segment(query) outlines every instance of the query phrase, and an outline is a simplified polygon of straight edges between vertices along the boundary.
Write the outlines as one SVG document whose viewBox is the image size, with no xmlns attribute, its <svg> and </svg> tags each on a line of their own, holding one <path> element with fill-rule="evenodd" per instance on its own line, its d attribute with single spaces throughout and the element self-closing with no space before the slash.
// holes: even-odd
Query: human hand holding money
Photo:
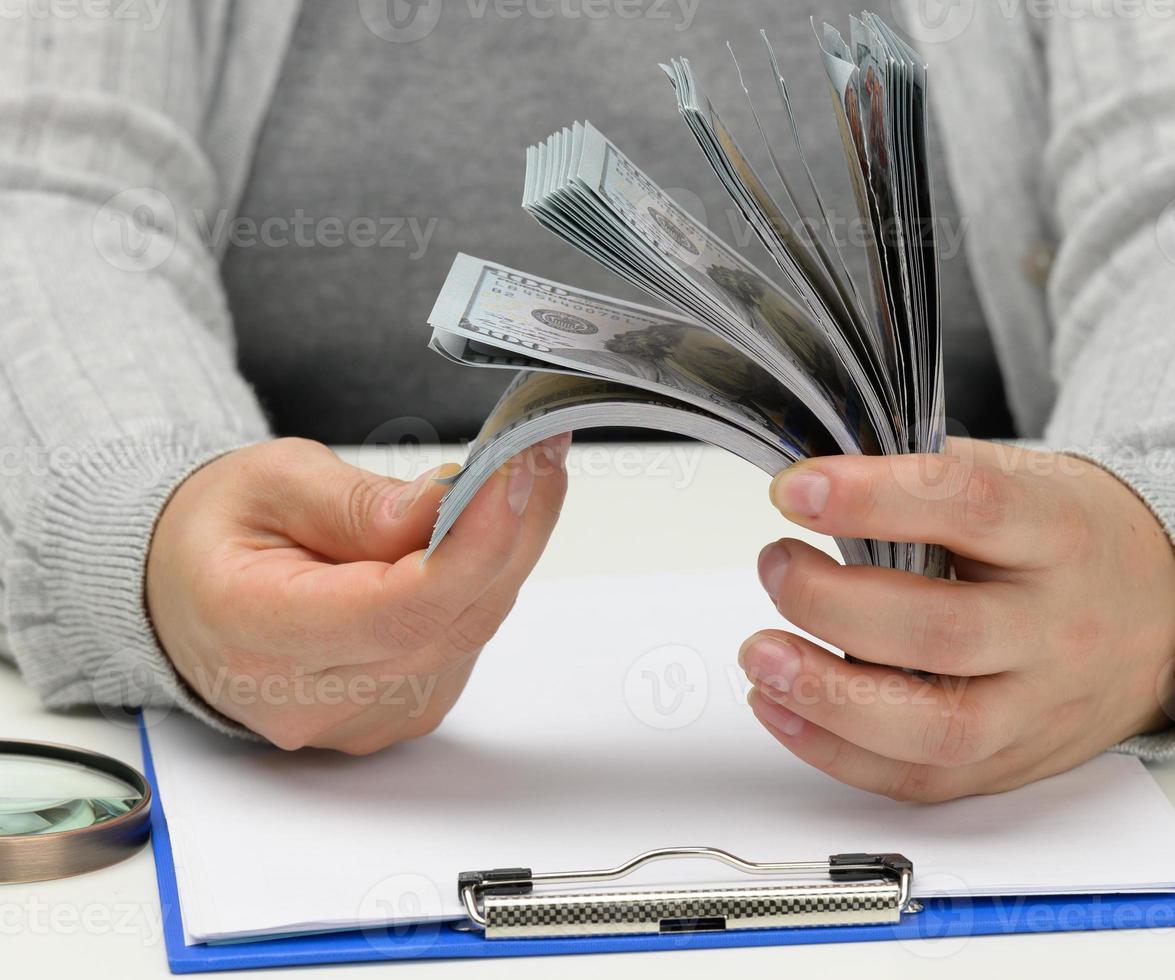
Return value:
<svg viewBox="0 0 1175 980">
<path fill-rule="evenodd" d="M 679 111 L 717 177 L 783 278 L 778 283 L 677 204 L 655 181 L 589 122 L 565 128 L 527 150 L 523 206 L 545 227 L 664 305 L 665 310 L 640 306 L 459 254 L 430 316 L 432 349 L 454 362 L 481 367 L 522 369 L 481 431 L 441 508 L 431 547 L 437 546 L 478 487 L 501 461 L 550 433 L 610 425 L 647 427 L 699 439 L 728 449 L 773 475 L 798 460 L 835 453 L 872 455 L 935 452 L 946 437 L 937 262 L 926 150 L 926 65 L 877 17 L 853 18 L 848 40 L 828 25 L 818 36 L 861 218 L 867 227 L 868 287 L 852 281 L 813 172 L 803 164 L 820 220 L 808 216 L 756 110 L 754 118 L 784 197 L 777 201 L 723 122 L 685 58 L 662 66 L 672 83 Z M 837 537 L 845 561 L 938 576 L 946 571 L 943 550 L 918 543 Z M 764 36 L 780 99 L 801 161 L 805 160 L 775 51 Z"/>
<path fill-rule="evenodd" d="M 286 750 L 313 745 L 361 755 L 428 732 L 438 725 L 460 694 L 483 644 L 493 635 L 546 544 L 567 487 L 563 461 L 569 439 L 558 436 L 499 467 L 474 498 L 430 562 L 421 563 L 444 487 L 435 481 L 453 468 L 430 471 L 411 483 L 377 476 L 344 463 L 325 446 L 301 439 L 283 439 L 238 450 L 210 463 L 186 479 L 165 507 L 151 544 L 147 572 L 147 602 L 160 643 L 184 680 L 213 708 Z"/>
<path fill-rule="evenodd" d="M 952 550 L 957 579 L 949 582 L 890 569 L 843 566 L 803 542 L 787 539 L 764 548 L 758 567 L 764 586 L 788 622 L 866 662 L 848 662 L 795 633 L 766 629 L 745 642 L 739 658 L 753 685 L 750 703 L 760 722 L 787 750 L 843 782 L 900 799 L 926 801 L 998 792 L 1071 768 L 1130 736 L 1169 728 L 1175 699 L 1171 669 L 1175 640 L 1175 557 L 1165 530 L 1134 492 L 1108 472 L 1077 458 L 970 440 L 950 440 L 943 456 L 830 457 L 800 464 L 774 481 L 771 497 L 787 518 L 815 531 L 943 544 Z"/>
</svg>

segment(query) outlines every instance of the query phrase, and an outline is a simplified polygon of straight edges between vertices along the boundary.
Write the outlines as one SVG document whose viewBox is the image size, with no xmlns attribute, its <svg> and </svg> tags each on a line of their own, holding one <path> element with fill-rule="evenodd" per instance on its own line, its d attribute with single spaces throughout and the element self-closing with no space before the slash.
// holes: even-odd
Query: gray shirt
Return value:
<svg viewBox="0 0 1175 980">
<path fill-rule="evenodd" d="M 797 164 L 757 29 L 770 28 L 797 111 L 806 153 L 828 195 L 857 276 L 865 274 L 863 251 L 853 246 L 855 213 L 828 87 L 809 20 L 815 15 L 845 26 L 860 1 L 698 0 L 697 5 L 638 3 L 630 20 L 608 4 L 594 17 L 580 4 L 548 4 L 552 17 L 511 16 L 512 5 L 445 3 L 432 31 L 415 42 L 390 44 L 358 16 L 339 16 L 335 4 L 304 3 L 264 123 L 224 270 L 242 365 L 279 433 L 306 435 L 334 443 L 361 443 L 389 420 L 415 416 L 445 440 L 471 437 L 508 379 L 499 373 L 465 371 L 430 354 L 422 341 L 428 312 L 457 250 L 597 291 L 647 300 L 533 223 L 520 207 L 524 147 L 576 119 L 589 119 L 711 227 L 765 269 L 771 268 L 677 115 L 671 87 L 657 64 L 676 55 L 687 56 L 764 176 L 771 172 L 726 47 L 731 40 L 762 115 L 788 163 Z M 947 389 L 953 428 L 980 435 L 1011 434 L 1000 376 L 961 245 L 963 227 L 938 146 L 933 151 L 943 273 L 943 315 L 947 330 Z"/>
<path fill-rule="evenodd" d="M 393 418 L 427 403 L 436 429 L 457 432 L 477 418 L 493 392 L 453 388 L 470 406 L 443 414 L 431 392 L 479 382 L 471 371 L 415 391 L 416 377 L 446 378 L 423 354 L 423 313 L 456 246 L 589 286 L 613 286 L 517 212 L 519 146 L 576 116 L 590 116 L 666 185 L 695 193 L 712 224 L 727 208 L 675 120 L 650 62 L 674 53 L 694 54 L 722 107 L 738 103 L 732 76 L 701 38 L 735 37 L 744 3 L 699 6 L 697 34 L 587 18 L 569 28 L 551 67 L 543 19 L 524 14 L 491 42 L 461 20 L 461 10 L 551 10 L 542 0 L 434 0 L 421 9 L 444 16 L 431 35 L 407 42 L 389 18 L 390 0 L 328 5 L 340 37 L 374 35 L 397 80 L 373 89 L 354 47 L 323 45 L 324 58 L 288 56 L 299 13 L 298 0 L 143 0 L 59 19 L 31 11 L 0 20 L 0 413 L 5 433 L 0 465 L 0 647 L 49 705 L 177 703 L 216 726 L 225 724 L 179 682 L 146 617 L 142 583 L 154 524 L 173 489 L 208 460 L 272 432 L 256 394 L 237 367 L 233 308 L 247 328 L 243 363 L 264 392 L 282 386 L 345 418 Z M 1134 490 L 1170 534 L 1175 534 L 1175 253 L 1170 204 L 1175 195 L 1174 17 L 1032 16 L 1037 5 L 954 4 L 930 11 L 916 0 L 902 0 L 932 67 L 932 100 L 943 126 L 945 159 L 966 225 L 965 250 L 1019 432 L 1097 462 Z M 300 200 L 320 201 L 326 217 L 438 217 L 435 241 L 416 262 L 392 248 L 237 249 L 217 227 L 242 213 L 277 216 Z M 286 99 L 299 120 L 324 96 L 329 136 L 307 132 L 283 151 L 275 128 Z M 316 391 L 326 355 L 369 342 L 367 363 L 334 364 L 337 392 Z M 1175 755 L 1171 732 L 1131 740 L 1121 748 L 1155 758 Z M 350 147 L 307 169 L 300 158 L 326 139 Z M 797 85 L 819 67 L 787 43 Z M 514 62 L 505 80 L 485 78 L 482 64 Z M 805 128 L 824 125 L 806 95 L 802 107 Z M 816 133 L 809 146 L 822 162 L 835 156 Z M 947 318 L 963 318 L 974 305 L 956 298 Z M 624 4 L 576 4 L 577 9 L 633 10 Z M 332 427 L 329 438 L 361 437 L 366 420 L 350 433 Z M 640 10 L 694 9 L 646 0 Z M 768 27 L 784 15 L 765 4 Z M 307 311 L 279 294 L 296 290 Z M 279 364 L 267 382 L 260 363 Z"/>
</svg>

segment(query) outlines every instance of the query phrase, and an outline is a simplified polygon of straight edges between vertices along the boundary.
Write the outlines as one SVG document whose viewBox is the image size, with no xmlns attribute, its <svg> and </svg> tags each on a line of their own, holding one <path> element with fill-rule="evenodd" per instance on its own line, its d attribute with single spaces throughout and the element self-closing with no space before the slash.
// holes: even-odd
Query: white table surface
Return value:
<svg viewBox="0 0 1175 980">
<path fill-rule="evenodd" d="M 568 461 L 573 483 L 559 528 L 536 574 L 545 578 L 600 572 L 747 566 L 767 540 L 787 534 L 819 540 L 799 529 L 785 526 L 766 500 L 766 477 L 727 454 L 692 445 L 632 446 L 577 445 Z M 1016 977 L 1046 970 L 1077 976 L 1112 975 L 1127 967 L 1131 975 L 1168 975 L 1175 960 L 1175 929 L 1032 936 L 1003 936 L 948 940 L 523 959 L 376 964 L 269 971 L 257 977 L 315 976 L 330 980 L 393 972 L 402 978 L 595 977 L 692 977 L 804 975 L 894 977 L 939 976 L 948 970 L 954 978 L 985 978 L 1011 969 Z M 117 976 L 124 980 L 167 975 L 152 857 L 148 848 L 120 866 L 61 882 L 0 886 L 0 974 L 7 977 Z M 77 744 L 142 764 L 135 729 L 94 713 L 52 714 L 43 710 L 10 667 L 0 663 L 0 736 Z M 461 452 L 428 448 L 399 452 L 371 448 L 343 451 L 344 456 L 378 471 L 409 477 L 440 461 L 461 458 Z M 1175 802 L 1175 764 L 1151 768 L 1165 791 Z"/>
</svg>

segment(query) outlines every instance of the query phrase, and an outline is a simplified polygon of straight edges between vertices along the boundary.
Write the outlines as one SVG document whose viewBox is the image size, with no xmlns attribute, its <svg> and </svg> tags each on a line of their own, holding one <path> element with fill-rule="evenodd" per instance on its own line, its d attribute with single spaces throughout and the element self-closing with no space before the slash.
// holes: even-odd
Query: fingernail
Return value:
<svg viewBox="0 0 1175 980">
<path fill-rule="evenodd" d="M 392 520 L 398 520 L 404 516 L 424 493 L 431 482 L 442 468 L 438 466 L 431 469 L 417 477 L 410 483 L 403 484 L 389 493 L 383 505 L 385 512 L 389 514 Z"/>
<path fill-rule="evenodd" d="M 524 453 L 514 459 L 509 466 L 509 471 L 507 487 L 507 500 L 510 507 L 516 516 L 522 516 L 530 498 L 535 478 L 534 461 L 530 453 Z"/>
<path fill-rule="evenodd" d="M 828 501 L 831 487 L 828 477 L 821 473 L 808 470 L 801 470 L 795 473 L 786 470 L 774 479 L 771 489 L 771 496 L 775 506 L 786 513 L 808 518 L 816 518 L 822 513 Z"/>
<path fill-rule="evenodd" d="M 535 448 L 539 456 L 549 469 L 544 469 L 543 475 L 561 470 L 564 466 L 572 439 L 571 433 L 564 433 L 549 438 L 537 444 Z"/>
<path fill-rule="evenodd" d="M 750 641 L 740 654 L 740 662 L 749 679 L 756 685 L 767 687 L 776 693 L 786 694 L 790 692 L 800 672 L 802 663 L 799 651 L 788 641 L 772 636 L 757 636 Z"/>
<path fill-rule="evenodd" d="M 787 566 L 790 561 L 790 553 L 785 545 L 779 542 L 775 542 L 765 547 L 760 553 L 758 560 L 758 572 L 761 583 L 770 597 L 776 599 L 782 591 L 782 582 Z"/>
<path fill-rule="evenodd" d="M 802 731 L 804 726 L 804 719 L 788 709 L 767 698 L 763 698 L 758 701 L 758 713 L 762 721 L 773 729 L 787 736 L 792 737 L 798 736 Z"/>
</svg>

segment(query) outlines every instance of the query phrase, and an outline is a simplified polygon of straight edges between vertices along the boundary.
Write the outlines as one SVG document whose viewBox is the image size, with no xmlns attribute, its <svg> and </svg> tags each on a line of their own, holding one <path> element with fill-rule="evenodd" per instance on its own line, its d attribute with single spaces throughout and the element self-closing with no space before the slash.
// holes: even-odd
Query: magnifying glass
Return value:
<svg viewBox="0 0 1175 980">
<path fill-rule="evenodd" d="M 148 839 L 151 792 L 147 781 L 137 770 L 113 758 L 79 748 L 38 742 L 0 740 L 0 883 L 30 882 L 71 876 L 109 866 L 136 853 Z"/>
</svg>

